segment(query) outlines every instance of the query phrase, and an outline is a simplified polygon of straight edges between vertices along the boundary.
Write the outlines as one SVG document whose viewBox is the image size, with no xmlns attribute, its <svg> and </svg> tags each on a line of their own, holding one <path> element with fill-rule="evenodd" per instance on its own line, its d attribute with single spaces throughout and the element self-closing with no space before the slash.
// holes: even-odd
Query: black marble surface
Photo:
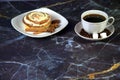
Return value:
<svg viewBox="0 0 120 80">
<path fill-rule="evenodd" d="M 107 72 L 102 74 L 95 75 L 95 76 L 94 80 L 120 80 L 120 25 L 120 1 L 116 0 L 48 0 L 22 1 L 11 1 L 5 0 L 7 1 L 1 1 L 0 4 L 0 80 L 89 80 L 89 79 L 88 75 L 95 72 L 100 72 L 106 70 L 107 70 Z M 14 29 L 13 28 L 11 24 L 11 19 L 16 16 L 27 11 L 39 8 L 41 7 L 47 7 L 59 13 L 68 19 L 69 23 L 66 27 L 65 29 L 54 35 L 49 37 L 43 38 L 39 38 L 37 39 L 28 37 L 18 32 Z M 97 9 L 102 10 L 106 12 L 110 15 L 114 17 L 115 17 L 115 21 L 114 25 L 115 29 L 115 33 L 112 36 L 107 39 L 100 41 L 91 41 L 85 40 L 77 36 L 74 31 L 74 27 L 80 20 L 81 13 L 90 9 Z"/>
</svg>

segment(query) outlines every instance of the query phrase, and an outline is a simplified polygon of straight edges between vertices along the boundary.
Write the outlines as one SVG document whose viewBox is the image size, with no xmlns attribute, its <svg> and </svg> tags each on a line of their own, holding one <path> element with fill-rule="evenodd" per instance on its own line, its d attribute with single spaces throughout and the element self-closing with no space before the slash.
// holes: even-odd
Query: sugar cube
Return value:
<svg viewBox="0 0 120 80">
<path fill-rule="evenodd" d="M 93 33 L 93 36 L 92 34 L 93 39 L 98 39 L 98 34 L 97 33 Z"/>
<path fill-rule="evenodd" d="M 104 32 L 100 34 L 101 38 L 106 38 L 107 36 L 108 35 Z"/>
</svg>

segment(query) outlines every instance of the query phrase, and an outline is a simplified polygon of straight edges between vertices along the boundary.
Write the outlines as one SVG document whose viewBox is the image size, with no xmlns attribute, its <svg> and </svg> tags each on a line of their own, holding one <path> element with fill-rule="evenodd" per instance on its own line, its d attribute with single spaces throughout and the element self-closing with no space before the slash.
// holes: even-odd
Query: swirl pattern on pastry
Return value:
<svg viewBox="0 0 120 80">
<path fill-rule="evenodd" d="M 24 16 L 23 20 L 24 24 L 30 27 L 48 27 L 51 23 L 51 19 L 50 15 L 46 14 L 48 13 L 38 12 L 34 12 L 36 11 L 28 13 L 26 16 Z"/>
</svg>

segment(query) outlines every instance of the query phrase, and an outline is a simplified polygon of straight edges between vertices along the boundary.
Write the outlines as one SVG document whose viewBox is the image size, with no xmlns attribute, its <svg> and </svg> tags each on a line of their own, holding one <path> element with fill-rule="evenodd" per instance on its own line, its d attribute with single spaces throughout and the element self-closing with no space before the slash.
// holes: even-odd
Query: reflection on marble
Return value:
<svg viewBox="0 0 120 80">
<path fill-rule="evenodd" d="M 120 13 L 119 5 L 117 4 L 111 8 L 109 6 L 105 6 L 111 1 L 109 0 L 105 2 L 102 0 L 94 1 L 96 0 L 58 0 L 54 0 L 48 1 L 50 0 L 30 1 L 17 1 L 19 2 L 14 1 L 10 1 L 6 0 L 8 1 L 0 2 L 0 57 L 0 80 L 89 80 L 90 77 L 95 78 L 94 80 L 119 80 L 120 78 L 120 70 L 119 66 L 120 58 L 119 59 L 120 53 L 120 31 L 119 27 Z M 68 19 L 69 23 L 68 25 L 65 29 L 58 33 L 52 36 L 46 38 L 36 39 L 27 37 L 18 32 L 13 29 L 10 23 L 10 22 L 13 17 L 18 15 L 22 13 L 33 9 L 39 8 L 41 7 L 47 7 L 52 9 L 61 14 Z M 116 31 L 115 32 L 111 37 L 105 40 L 101 41 L 91 41 L 85 40 L 77 36 L 73 30 L 76 23 L 80 21 L 80 16 L 83 11 L 87 10 L 90 9 L 98 9 L 106 11 L 108 14 L 115 17 L 116 22 L 114 23 Z M 107 72 L 103 74 L 98 73 L 103 71 L 107 69 Z M 103 5 L 100 3 L 104 3 Z M 111 70 L 108 69 L 113 69 Z"/>
<path fill-rule="evenodd" d="M 55 41 L 56 45 L 64 45 L 64 51 L 76 52 L 75 51 L 76 49 L 81 50 L 79 49 L 83 50 L 85 48 L 83 47 L 82 46 L 82 45 L 78 43 L 73 40 L 73 36 L 72 38 L 66 37 L 54 37 L 56 38 L 51 39 Z"/>
</svg>

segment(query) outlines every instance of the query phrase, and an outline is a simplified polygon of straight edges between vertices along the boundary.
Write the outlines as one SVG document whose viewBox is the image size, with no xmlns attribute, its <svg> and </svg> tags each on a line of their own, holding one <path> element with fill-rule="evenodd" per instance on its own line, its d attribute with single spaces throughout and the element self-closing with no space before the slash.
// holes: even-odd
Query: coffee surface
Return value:
<svg viewBox="0 0 120 80">
<path fill-rule="evenodd" d="M 104 21 L 106 18 L 104 16 L 97 14 L 88 14 L 90 15 L 86 15 L 86 16 L 82 18 L 86 21 L 95 23 Z"/>
</svg>

